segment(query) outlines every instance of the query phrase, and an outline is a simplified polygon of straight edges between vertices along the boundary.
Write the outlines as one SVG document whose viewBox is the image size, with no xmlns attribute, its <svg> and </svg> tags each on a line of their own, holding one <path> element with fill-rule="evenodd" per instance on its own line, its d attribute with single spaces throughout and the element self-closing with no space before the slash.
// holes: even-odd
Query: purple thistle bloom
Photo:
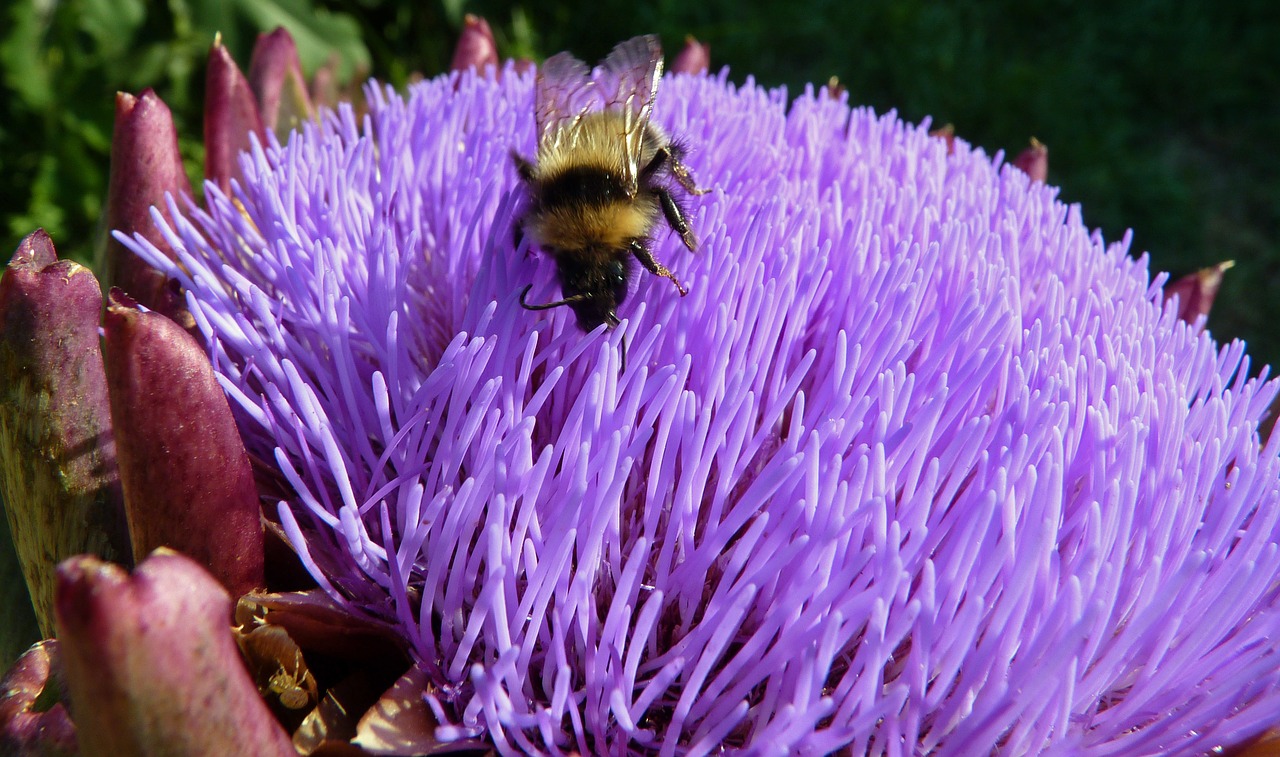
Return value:
<svg viewBox="0 0 1280 757">
<path fill-rule="evenodd" d="M 717 77 L 669 75 L 659 94 L 654 120 L 690 144 L 689 166 L 711 193 L 688 202 L 702 249 L 688 254 L 675 234 L 659 236 L 653 250 L 691 289 L 687 297 L 642 272 L 613 332 L 581 333 L 568 309 L 532 314 L 517 304 L 525 283 L 538 303 L 559 296 L 551 259 L 512 248 L 522 190 L 508 152 L 533 153 L 533 78 L 507 69 L 494 79 L 463 73 L 414 85 L 407 98 L 371 87 L 369 115 L 358 122 L 348 106 L 244 158 L 232 198 L 207 184 L 207 207 L 157 218 L 177 263 L 136 235 L 130 247 L 181 282 L 254 456 L 275 460 L 297 494 L 277 507 L 279 519 L 316 579 L 349 608 L 396 621 L 413 648 L 444 738 L 486 735 L 503 751 L 704 754 L 720 746 L 758 753 L 1077 753 L 1128 755 L 1207 751 L 1261 734 L 1280 711 L 1280 436 L 1261 444 L 1256 430 L 1278 387 L 1251 373 L 1242 343 L 1221 346 L 1183 321 L 1126 241 L 1108 246 L 1050 187 L 956 139 L 953 152 L 921 127 L 808 92 L 796 99 Z"/>
</svg>

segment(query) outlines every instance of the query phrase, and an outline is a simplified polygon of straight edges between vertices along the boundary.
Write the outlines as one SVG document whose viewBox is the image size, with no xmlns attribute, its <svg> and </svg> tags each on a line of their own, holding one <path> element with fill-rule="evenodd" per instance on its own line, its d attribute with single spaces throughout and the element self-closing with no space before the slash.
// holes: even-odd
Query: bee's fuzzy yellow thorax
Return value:
<svg viewBox="0 0 1280 757">
<path fill-rule="evenodd" d="M 626 145 L 626 122 L 618 113 L 611 111 L 600 111 L 584 115 L 580 121 L 569 125 L 554 134 L 539 146 L 537 165 L 537 177 L 542 180 L 553 177 L 566 170 L 588 166 L 599 168 L 614 175 L 622 176 L 635 170 L 634 161 L 640 156 L 628 156 Z"/>
</svg>

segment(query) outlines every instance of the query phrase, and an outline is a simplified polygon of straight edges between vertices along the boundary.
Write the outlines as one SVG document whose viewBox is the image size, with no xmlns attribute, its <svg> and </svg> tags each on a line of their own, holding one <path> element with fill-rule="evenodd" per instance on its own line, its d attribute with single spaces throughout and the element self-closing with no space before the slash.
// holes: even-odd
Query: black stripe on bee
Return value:
<svg viewBox="0 0 1280 757">
<path fill-rule="evenodd" d="M 586 203 L 601 206 L 616 202 L 624 202 L 632 197 L 631 189 L 620 175 L 596 167 L 587 166 L 567 168 L 551 178 L 545 178 L 537 187 L 539 205 L 544 208 L 580 205 Z"/>
</svg>

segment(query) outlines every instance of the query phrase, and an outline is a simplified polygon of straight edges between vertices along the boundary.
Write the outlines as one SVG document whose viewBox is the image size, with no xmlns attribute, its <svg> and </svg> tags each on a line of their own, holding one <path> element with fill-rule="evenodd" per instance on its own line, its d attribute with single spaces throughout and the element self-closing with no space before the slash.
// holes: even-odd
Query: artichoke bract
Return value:
<svg viewBox="0 0 1280 757">
<path fill-rule="evenodd" d="M 178 550 L 208 569 L 236 597 L 263 585 L 264 546 L 260 504 L 252 470 L 229 407 L 203 347 L 175 322 L 158 313 L 141 311 L 121 293 L 113 291 L 104 318 L 104 348 L 112 417 L 134 560 L 140 560 L 159 546 Z"/>
<path fill-rule="evenodd" d="M 48 235 L 38 230 L 22 241 L 0 280 L 0 459 L 3 464 L 0 486 L 9 526 L 43 636 L 53 636 L 54 567 L 59 561 L 85 552 L 127 564 L 131 563 L 98 329 L 102 306 L 102 292 L 91 270 L 73 261 L 60 261 Z"/>
<path fill-rule="evenodd" d="M 275 720 L 245 669 L 230 629 L 232 602 L 225 589 L 193 560 L 168 550 L 159 550 L 142 561 L 131 575 L 119 567 L 88 556 L 68 560 L 57 568 L 57 619 L 60 647 L 81 752 L 85 757 L 169 754 L 198 755 L 296 755 L 288 736 Z"/>
<path fill-rule="evenodd" d="M 165 207 L 166 193 L 185 198 L 191 197 L 191 188 L 183 166 L 171 113 L 166 104 L 149 88 L 136 97 L 127 93 L 117 93 L 111 156 L 111 169 L 106 217 L 109 228 L 145 234 L 164 251 L 164 242 L 155 231 L 151 215 L 153 206 Z M 121 289 L 145 307 L 162 312 L 188 328 L 194 326 L 185 308 L 185 301 L 166 276 L 141 260 L 108 234 L 101 264 L 107 286 Z"/>
</svg>

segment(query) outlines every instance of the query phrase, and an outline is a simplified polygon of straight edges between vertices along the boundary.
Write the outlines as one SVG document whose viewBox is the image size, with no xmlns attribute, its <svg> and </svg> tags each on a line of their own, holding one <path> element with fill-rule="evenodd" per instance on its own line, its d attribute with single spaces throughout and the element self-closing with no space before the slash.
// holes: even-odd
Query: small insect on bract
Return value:
<svg viewBox="0 0 1280 757">
<path fill-rule="evenodd" d="M 640 36 L 617 45 L 594 72 L 567 52 L 548 58 L 539 70 L 536 85 L 537 162 L 532 162 L 513 152 L 517 170 L 529 189 L 529 208 L 518 227 L 555 260 L 563 299 L 543 304 L 530 304 L 525 300 L 532 284 L 520 292 L 521 306 L 532 311 L 568 305 L 574 310 L 580 327 L 587 332 L 602 324 L 618 326 L 617 307 L 625 299 L 635 257 L 646 270 L 670 280 L 683 297 L 688 290 L 651 252 L 653 230 L 661 215 L 691 252 L 698 245 L 677 192 L 702 194 L 682 160 L 686 149 L 649 121 L 663 68 L 661 45 L 655 36 Z"/>
</svg>

